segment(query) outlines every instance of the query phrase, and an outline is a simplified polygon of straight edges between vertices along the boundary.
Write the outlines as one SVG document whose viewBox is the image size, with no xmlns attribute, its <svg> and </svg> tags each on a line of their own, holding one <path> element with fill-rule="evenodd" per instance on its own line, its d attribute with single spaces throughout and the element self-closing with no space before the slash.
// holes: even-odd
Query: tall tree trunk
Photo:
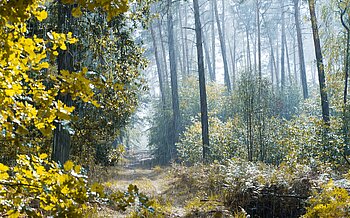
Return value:
<svg viewBox="0 0 350 218">
<path fill-rule="evenodd" d="M 165 107 L 166 103 L 165 99 L 164 86 L 164 82 L 162 70 L 161 63 L 159 59 L 159 55 L 157 43 L 155 34 L 154 29 L 152 23 L 150 26 L 152 40 L 154 49 L 154 53 L 156 62 L 158 76 L 160 91 L 162 103 L 163 108 Z"/>
<path fill-rule="evenodd" d="M 180 119 L 179 100 L 178 93 L 177 72 L 176 59 L 175 52 L 174 33 L 173 29 L 172 4 L 172 0 L 168 0 L 168 12 L 167 16 L 168 20 L 167 19 L 168 34 L 169 54 L 170 66 L 171 88 L 172 94 L 172 98 L 173 120 L 174 136 L 173 140 L 174 150 L 175 152 L 175 143 L 178 141 L 180 128 Z"/>
<path fill-rule="evenodd" d="M 350 66 L 350 59 L 349 61 L 350 55 L 350 28 L 349 26 L 350 18 L 347 12 L 348 8 L 346 8 L 342 11 L 341 16 L 341 21 L 343 26 L 346 30 L 347 39 L 346 44 L 346 50 L 344 72 L 344 82 L 343 103 L 343 125 L 344 143 L 346 146 L 345 155 L 349 155 L 350 154 L 349 141 L 349 113 L 347 100 L 348 90 L 348 82 Z M 348 23 L 346 25 L 344 18 L 345 15 L 348 15 L 347 18 Z"/>
<path fill-rule="evenodd" d="M 250 51 L 250 46 L 249 33 L 247 25 L 246 27 L 246 32 L 247 48 L 247 64 L 248 70 L 251 74 L 252 70 L 251 58 L 250 54 L 251 56 Z"/>
<path fill-rule="evenodd" d="M 53 142 L 52 159 L 57 162 L 64 164 L 69 158 L 70 151 L 71 147 L 71 137 L 69 131 L 65 129 L 62 123 L 55 123 L 55 128 L 53 136 Z M 72 25 L 73 18 L 71 14 L 72 6 L 62 4 L 60 0 L 58 3 L 58 21 L 57 25 L 60 32 L 67 32 L 72 30 Z M 66 51 L 60 50 L 57 61 L 58 67 L 58 74 L 62 70 L 67 70 L 71 72 L 73 71 L 73 60 L 72 53 L 69 51 L 71 47 L 69 44 Z M 66 94 L 59 93 L 58 99 L 67 105 L 72 107 L 72 99 L 70 95 Z"/>
<path fill-rule="evenodd" d="M 178 11 L 179 15 L 180 27 L 181 43 L 182 47 L 182 64 L 181 62 L 182 68 L 182 73 L 183 75 L 187 75 L 186 68 L 186 58 L 185 43 L 186 43 L 184 39 L 183 22 L 182 20 L 183 18 L 181 5 L 179 5 L 179 9 Z"/>
<path fill-rule="evenodd" d="M 212 23 L 211 27 L 212 39 L 212 59 L 213 73 L 210 77 L 211 82 L 216 80 L 216 45 L 215 41 L 216 37 L 215 30 L 215 5 L 216 0 L 212 0 L 212 6 L 211 10 L 212 14 Z"/>
<path fill-rule="evenodd" d="M 319 82 L 321 99 L 322 113 L 323 120 L 326 126 L 330 126 L 329 107 L 328 98 L 327 96 L 325 78 L 323 59 L 321 49 L 320 40 L 318 30 L 316 15 L 315 10 L 315 1 L 313 0 L 309 0 L 309 7 L 311 20 L 313 35 L 315 50 L 315 52 L 317 63 Z"/>
<path fill-rule="evenodd" d="M 195 17 L 195 25 L 196 41 L 198 65 L 199 82 L 200 94 L 201 116 L 202 133 L 203 153 L 203 159 L 205 162 L 208 160 L 209 152 L 209 141 L 208 118 L 207 108 L 206 89 L 205 79 L 204 66 L 203 58 L 202 37 L 202 31 L 200 19 L 198 0 L 193 0 L 194 9 Z"/>
<path fill-rule="evenodd" d="M 204 37 L 205 35 L 203 31 L 203 30 L 202 28 L 203 43 L 205 54 L 205 58 L 207 65 L 209 78 L 213 73 L 213 69 L 211 63 L 209 51 L 209 48 L 208 47 L 206 38 Z"/>
<path fill-rule="evenodd" d="M 189 56 L 188 52 L 189 54 L 188 44 L 187 31 L 188 30 L 184 29 L 185 45 L 185 58 L 184 56 L 186 69 L 186 74 L 189 75 Z M 185 27 L 187 27 L 188 21 L 187 11 L 187 7 L 185 7 L 185 16 L 186 14 L 184 22 Z"/>
<path fill-rule="evenodd" d="M 296 50 L 296 42 L 295 35 L 293 35 L 293 63 L 294 79 L 297 86 L 299 83 L 297 72 L 297 65 Z"/>
<path fill-rule="evenodd" d="M 307 79 L 306 74 L 305 63 L 303 47 L 303 43 L 301 30 L 300 23 L 300 19 L 299 4 L 299 0 L 293 0 L 294 2 L 294 14 L 296 27 L 297 33 L 298 50 L 299 58 L 300 72 L 301 84 L 302 82 L 303 95 L 304 99 L 306 99 L 310 96 L 308 94 Z"/>
<path fill-rule="evenodd" d="M 262 71 L 261 54 L 261 39 L 260 20 L 260 7 L 259 0 L 256 0 L 256 7 L 257 24 L 258 44 L 258 70 L 259 80 L 263 79 L 262 78 Z"/>
<path fill-rule="evenodd" d="M 289 55 L 288 43 L 286 39 L 286 34 L 284 38 L 285 49 L 287 62 L 288 76 L 289 84 L 293 83 L 292 82 L 292 78 L 291 71 Z"/>
<path fill-rule="evenodd" d="M 269 40 L 270 48 L 271 60 L 273 65 L 274 71 L 271 71 L 272 75 L 271 74 L 272 80 L 272 85 L 273 83 L 273 77 L 274 77 L 273 73 L 275 72 L 276 81 L 276 85 L 278 88 L 279 81 L 278 72 L 277 65 L 275 60 L 274 49 L 272 40 L 270 35 L 268 36 Z"/>
<path fill-rule="evenodd" d="M 224 82 L 228 92 L 231 92 L 231 87 L 230 80 L 229 76 L 227 59 L 226 50 L 225 39 L 224 39 L 220 23 L 218 11 L 217 4 L 215 0 L 214 1 L 214 7 L 216 20 L 219 37 L 221 47 L 221 51 L 223 59 L 224 69 Z"/>
<path fill-rule="evenodd" d="M 163 61 L 162 60 L 163 69 L 165 73 L 165 77 L 164 79 L 165 85 L 164 83 L 165 87 L 166 94 L 169 94 L 170 87 L 169 86 L 169 79 L 168 62 L 166 56 L 166 52 L 163 40 L 161 39 L 163 39 L 162 28 L 161 30 L 162 26 L 160 20 L 158 20 L 158 29 L 160 41 L 162 53 L 162 57 Z"/>
<path fill-rule="evenodd" d="M 229 47 L 230 55 L 232 66 L 232 89 L 234 89 L 235 85 L 235 77 L 236 77 L 235 73 L 236 69 L 235 70 L 236 66 L 236 41 L 235 36 L 236 32 L 234 29 L 233 44 L 233 48 L 231 48 L 231 43 L 228 37 L 228 43 Z"/>
<path fill-rule="evenodd" d="M 284 3 L 282 0 L 282 4 L 281 8 L 282 12 L 281 23 L 282 34 L 281 35 L 281 88 L 282 92 L 284 91 L 285 87 L 285 33 L 285 20 L 284 7 Z"/>
</svg>

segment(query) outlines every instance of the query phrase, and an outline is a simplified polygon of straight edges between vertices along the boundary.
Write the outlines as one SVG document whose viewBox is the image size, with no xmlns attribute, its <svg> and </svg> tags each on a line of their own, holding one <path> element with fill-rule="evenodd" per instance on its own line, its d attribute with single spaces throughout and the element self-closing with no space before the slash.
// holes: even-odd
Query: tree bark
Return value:
<svg viewBox="0 0 350 218">
<path fill-rule="evenodd" d="M 284 3 L 282 0 L 282 4 L 281 8 L 282 12 L 281 21 L 281 27 L 282 31 L 281 38 L 281 88 L 282 92 L 284 91 L 285 87 L 285 33 L 285 20 L 284 7 Z"/>
<path fill-rule="evenodd" d="M 219 37 L 221 47 L 221 51 L 223 59 L 224 69 L 224 82 L 228 92 L 231 92 L 231 87 L 230 80 L 229 76 L 227 59 L 226 50 L 225 39 L 224 39 L 220 23 L 218 11 L 216 0 L 214 0 L 214 7 L 216 20 Z"/>
<path fill-rule="evenodd" d="M 179 15 L 180 27 L 181 40 L 182 48 L 182 73 L 183 75 L 187 75 L 186 68 L 186 54 L 185 45 L 186 43 L 184 39 L 183 23 L 182 20 L 183 18 L 181 5 L 179 5 L 179 9 L 178 11 Z"/>
<path fill-rule="evenodd" d="M 299 0 L 293 0 L 294 2 L 294 14 L 296 27 L 297 33 L 298 51 L 299 57 L 300 75 L 302 86 L 303 91 L 303 95 L 304 99 L 306 99 L 310 96 L 308 94 L 307 79 L 306 74 L 305 63 L 303 47 L 302 33 L 301 32 L 300 21 L 299 4 L 298 6 Z"/>
<path fill-rule="evenodd" d="M 341 13 L 341 21 L 343 26 L 346 30 L 347 39 L 346 44 L 346 53 L 344 71 L 344 82 L 343 103 L 343 125 L 344 143 L 346 146 L 345 151 L 345 155 L 349 155 L 350 154 L 349 141 L 349 112 L 347 100 L 348 90 L 348 83 L 350 62 L 349 57 L 350 59 L 350 29 L 349 25 L 350 17 L 347 12 L 348 8 L 345 8 Z M 348 23 L 346 25 L 344 18 L 345 15 L 348 15 L 347 18 Z"/>
<path fill-rule="evenodd" d="M 159 58 L 158 46 L 157 46 L 155 33 L 152 24 L 150 26 L 152 40 L 154 49 L 154 53 L 156 62 L 158 76 L 160 91 L 162 103 L 163 108 L 165 108 L 166 103 L 165 99 L 164 86 L 164 82 L 162 70 L 161 64 Z"/>
<path fill-rule="evenodd" d="M 213 73 L 210 77 L 211 82 L 216 80 L 216 54 L 215 31 L 215 8 L 214 4 L 216 4 L 216 0 L 212 0 L 212 23 L 211 27 L 212 39 L 212 59 Z"/>
<path fill-rule="evenodd" d="M 173 138 L 174 152 L 175 150 L 175 143 L 178 141 L 180 128 L 180 119 L 179 100 L 178 93 L 177 72 L 175 49 L 174 36 L 172 10 L 172 0 L 168 0 L 168 11 L 167 16 L 168 38 L 169 50 L 170 70 L 171 84 L 172 98 L 173 120 L 173 128 L 174 133 Z"/>
<path fill-rule="evenodd" d="M 64 164 L 69 158 L 70 151 L 71 147 L 71 137 L 69 131 L 65 129 L 62 123 L 55 123 L 55 128 L 53 136 L 53 142 L 52 159 L 57 162 Z M 60 0 L 58 3 L 58 21 L 57 25 L 60 32 L 66 32 L 71 31 L 72 27 L 72 22 L 73 18 L 71 14 L 72 6 L 62 4 Z M 67 50 L 60 50 L 57 61 L 58 67 L 58 74 L 62 70 L 67 70 L 71 72 L 73 71 L 73 60 L 72 53 L 68 50 L 72 47 L 69 45 L 67 45 Z M 70 95 L 66 94 L 59 93 L 57 99 L 61 101 L 68 106 L 72 106 L 72 99 Z"/>
<path fill-rule="evenodd" d="M 166 52 L 164 44 L 162 38 L 163 40 L 163 36 L 161 28 L 162 26 L 160 20 L 158 20 L 158 29 L 160 40 L 160 42 L 162 53 L 163 64 L 162 64 L 164 72 L 165 72 L 165 78 L 164 78 L 166 95 L 169 94 L 169 77 L 168 64 L 166 56 Z"/>
<path fill-rule="evenodd" d="M 204 68 L 203 56 L 202 39 L 202 31 L 200 19 L 198 0 L 193 0 L 194 11 L 195 15 L 195 30 L 196 36 L 197 58 L 198 67 L 199 81 L 200 95 L 201 115 L 202 134 L 203 152 L 203 159 L 205 163 L 208 159 L 209 153 L 209 141 L 208 118 L 207 106 L 206 91 L 205 77 Z"/>
<path fill-rule="evenodd" d="M 211 74 L 212 76 L 213 74 L 213 69 L 211 63 L 210 57 L 209 50 L 207 43 L 207 41 L 204 36 L 205 36 L 204 32 L 202 31 L 203 44 L 205 53 L 205 58 L 207 65 L 209 78 Z"/>
<path fill-rule="evenodd" d="M 317 20 L 315 10 L 315 1 L 313 0 L 309 0 L 309 7 L 311 20 L 313 35 L 315 50 L 315 52 L 317 63 L 319 81 L 320 93 L 321 97 L 322 115 L 323 120 L 326 126 L 330 126 L 329 107 L 328 98 L 327 96 L 325 78 L 323 59 L 322 54 L 319 35 L 318 31 Z"/>
<path fill-rule="evenodd" d="M 249 33 L 247 25 L 246 27 L 246 32 L 247 48 L 247 64 L 248 70 L 251 74 L 252 69 L 252 66 L 250 52 L 250 46 Z"/>
<path fill-rule="evenodd" d="M 259 80 L 263 79 L 262 78 L 262 71 L 261 54 L 261 38 L 260 21 L 260 9 L 259 0 L 256 0 L 256 7 L 257 24 L 258 44 L 258 70 Z"/>
<path fill-rule="evenodd" d="M 286 36 L 285 34 L 284 41 L 285 46 L 286 58 L 287 62 L 288 76 L 289 84 L 293 83 L 292 82 L 292 77 L 291 72 L 290 61 L 289 57 L 290 58 L 289 54 L 288 43 L 286 37 Z"/>
</svg>

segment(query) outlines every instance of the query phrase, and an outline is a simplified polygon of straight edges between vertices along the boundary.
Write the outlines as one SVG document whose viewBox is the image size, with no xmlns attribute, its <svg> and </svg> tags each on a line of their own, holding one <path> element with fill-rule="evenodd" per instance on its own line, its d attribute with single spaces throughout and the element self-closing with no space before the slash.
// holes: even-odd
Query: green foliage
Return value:
<svg viewBox="0 0 350 218">
<path fill-rule="evenodd" d="M 172 174 L 178 178 L 178 182 L 177 190 L 182 190 L 184 193 L 175 193 L 180 199 L 183 194 L 189 200 L 186 201 L 189 212 L 198 212 L 206 210 L 219 211 L 217 206 L 223 206 L 222 211 L 228 210 L 235 213 L 237 217 L 257 216 L 258 217 L 298 217 L 305 213 L 303 206 L 311 191 L 311 182 L 307 177 L 313 173 L 310 167 L 303 165 L 298 165 L 291 168 L 286 164 L 282 164 L 278 167 L 261 163 L 257 163 L 241 160 L 243 159 L 232 159 L 223 164 L 214 163 L 209 165 L 198 164 L 190 167 L 179 166 L 175 165 Z"/>
<path fill-rule="evenodd" d="M 106 193 L 103 186 L 96 184 L 88 185 L 87 177 L 82 174 L 83 170 L 79 165 L 74 165 L 72 161 L 67 161 L 62 168 L 56 163 L 49 161 L 46 153 L 35 155 L 19 155 L 15 166 L 9 167 L 0 163 L 0 214 L 3 216 L 7 215 L 11 217 L 27 216 L 34 217 L 46 217 L 50 216 L 59 217 L 83 217 L 94 205 L 103 204 L 113 205 L 118 210 L 124 210 L 129 206 L 134 205 L 138 208 L 149 208 L 150 205 L 146 196 L 140 193 L 136 186 L 130 185 L 127 192 L 120 192 Z"/>
<path fill-rule="evenodd" d="M 224 122 L 215 117 L 211 117 L 209 120 L 210 138 L 210 148 L 209 146 L 210 154 L 208 160 L 211 162 L 216 160 L 219 161 L 224 161 L 233 157 L 247 156 L 246 155 L 244 147 L 244 138 L 242 138 L 242 128 L 240 128 L 242 125 L 238 119 L 229 119 L 228 121 Z M 181 137 L 179 142 L 177 146 L 178 155 L 181 161 L 188 164 L 193 164 L 197 163 L 202 162 L 202 149 L 201 128 L 201 124 L 199 120 L 194 120 L 192 125 L 188 127 Z"/>
<path fill-rule="evenodd" d="M 166 164 L 172 159 L 175 152 L 173 142 L 171 141 L 174 133 L 172 125 L 172 115 L 170 110 L 165 110 L 161 107 L 157 107 L 154 112 L 156 115 L 152 121 L 150 130 L 150 134 L 149 145 L 153 152 L 157 162 L 160 164 Z"/>
<path fill-rule="evenodd" d="M 147 66 L 147 62 L 143 55 L 143 50 L 138 39 L 133 36 L 139 26 L 148 20 L 149 7 L 150 1 L 135 3 L 131 13 L 125 14 L 121 14 L 108 20 L 101 12 L 92 14 L 90 13 L 83 13 L 79 18 L 79 27 L 78 36 L 80 40 L 79 44 L 76 50 L 78 54 L 77 62 L 79 66 L 83 65 L 89 67 L 89 78 L 95 80 L 101 79 L 104 82 L 95 86 L 94 98 L 99 100 L 100 107 L 95 107 L 80 101 L 75 103 L 76 107 L 80 109 L 73 114 L 78 118 L 71 123 L 75 132 L 73 136 L 72 154 L 75 160 L 81 163 L 101 163 L 105 165 L 106 159 L 102 158 L 108 156 L 115 146 L 112 145 L 116 138 L 123 138 L 123 130 L 129 121 L 130 117 L 135 111 L 138 104 L 139 93 L 146 89 L 144 80 L 139 72 Z M 85 33 L 87 29 L 89 34 Z"/>
<path fill-rule="evenodd" d="M 193 76 L 183 78 L 180 88 L 179 92 L 180 104 L 180 108 L 182 116 L 182 126 L 185 127 L 191 124 L 193 117 L 197 117 L 200 112 L 200 106 L 199 87 L 199 83 L 197 78 Z M 213 82 L 208 82 L 206 86 L 206 92 L 207 96 L 208 112 L 209 116 L 216 116 L 222 119 L 226 118 L 228 115 L 225 110 L 225 105 L 227 102 L 226 89 L 224 85 L 217 84 Z"/>
</svg>

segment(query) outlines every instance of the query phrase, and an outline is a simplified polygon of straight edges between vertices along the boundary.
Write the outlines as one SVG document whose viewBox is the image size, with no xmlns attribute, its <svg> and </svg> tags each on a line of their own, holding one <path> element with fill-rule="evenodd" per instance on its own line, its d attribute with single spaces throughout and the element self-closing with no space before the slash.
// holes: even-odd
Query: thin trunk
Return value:
<svg viewBox="0 0 350 218">
<path fill-rule="evenodd" d="M 250 54 L 250 45 L 249 36 L 248 27 L 246 27 L 246 32 L 247 48 L 247 65 L 249 66 L 247 66 L 250 73 L 251 73 L 252 69 L 251 59 Z"/>
<path fill-rule="evenodd" d="M 270 67 L 271 77 L 272 88 L 274 88 L 273 83 L 274 85 L 274 71 L 273 60 L 272 49 L 270 49 L 270 58 L 269 63 Z"/>
<path fill-rule="evenodd" d="M 209 51 L 207 43 L 207 41 L 204 36 L 206 35 L 204 33 L 202 29 L 203 43 L 205 54 L 205 58 L 207 65 L 209 77 L 213 74 L 213 71 L 211 63 Z"/>
<path fill-rule="evenodd" d="M 199 10 L 198 0 L 193 0 L 194 9 L 195 17 L 195 27 L 196 39 L 197 55 L 197 59 L 199 79 L 200 94 L 201 116 L 202 133 L 203 153 L 203 159 L 205 163 L 208 160 L 209 152 L 209 141 L 208 118 L 207 106 L 206 91 L 205 79 L 204 66 L 203 57 L 202 38 L 202 34 Z"/>
<path fill-rule="evenodd" d="M 169 91 L 169 80 L 168 67 L 168 63 L 166 55 L 166 52 L 163 40 L 162 41 L 163 37 L 161 26 L 162 27 L 160 20 L 158 20 L 158 29 L 160 40 L 161 47 L 162 53 L 162 57 L 163 61 L 162 61 L 165 74 L 165 89 L 167 94 Z"/>
<path fill-rule="evenodd" d="M 260 23 L 260 9 L 259 0 L 257 0 L 257 28 L 258 40 L 257 38 L 258 42 L 258 70 L 259 80 L 263 79 L 262 78 L 262 71 L 261 54 L 261 32 L 260 28 L 261 30 Z"/>
<path fill-rule="evenodd" d="M 350 151 L 349 144 L 349 114 L 347 102 L 348 88 L 349 69 L 350 65 L 349 61 L 350 55 L 350 30 L 349 23 L 347 24 L 345 23 L 344 18 L 345 15 L 348 15 L 348 23 L 350 19 L 350 18 L 348 14 L 347 13 L 347 8 L 342 11 L 341 16 L 341 21 L 343 26 L 346 30 L 347 37 L 346 46 L 346 50 L 344 72 L 344 82 L 343 103 L 343 125 L 344 143 L 346 146 L 345 155 L 349 155 Z"/>
<path fill-rule="evenodd" d="M 281 90 L 279 89 L 280 87 L 280 68 L 279 51 L 279 39 L 278 34 L 279 30 L 276 34 L 276 51 L 275 55 L 276 55 L 275 59 L 276 65 L 276 78 L 277 86 L 277 90 Z"/>
<path fill-rule="evenodd" d="M 211 27 L 212 39 L 212 59 L 213 73 L 210 77 L 211 82 L 216 80 L 216 48 L 215 41 L 216 37 L 215 30 L 215 14 L 214 5 L 216 1 L 217 0 L 212 0 L 212 10 L 211 8 L 212 14 L 212 23 Z"/>
<path fill-rule="evenodd" d="M 167 19 L 168 34 L 169 54 L 170 66 L 171 88 L 172 94 L 172 98 L 173 120 L 173 126 L 174 130 L 173 143 L 174 148 L 173 148 L 175 151 L 175 143 L 178 141 L 180 128 L 180 119 L 179 100 L 178 93 L 177 72 L 175 49 L 174 36 L 172 10 L 172 0 L 168 0 L 168 11 L 167 15 L 168 21 Z"/>
<path fill-rule="evenodd" d="M 184 32 L 185 42 L 185 60 L 186 74 L 189 75 L 189 57 L 188 44 L 187 31 L 185 28 Z M 187 11 L 187 7 L 185 7 L 185 22 L 184 20 L 185 24 L 184 24 L 186 28 L 187 26 L 188 21 L 187 18 L 188 20 Z"/>
<path fill-rule="evenodd" d="M 181 62 L 182 68 L 182 70 L 183 78 L 186 74 L 187 76 L 186 69 L 186 58 L 185 43 L 186 43 L 184 39 L 183 22 L 182 20 L 183 18 L 181 4 L 179 7 L 178 14 L 179 12 L 180 29 L 181 38 L 182 52 L 182 64 Z"/>
<path fill-rule="evenodd" d="M 53 136 L 53 142 L 52 159 L 57 162 L 64 164 L 69 158 L 70 151 L 71 147 L 71 137 L 69 131 L 65 129 L 62 123 L 55 123 L 55 128 Z M 60 32 L 65 32 L 72 31 L 72 24 L 73 18 L 71 14 L 72 6 L 63 5 L 60 0 L 58 3 L 58 21 L 57 25 Z M 73 59 L 72 55 L 70 51 L 71 46 L 67 44 L 67 50 L 60 50 L 57 61 L 58 69 L 58 74 L 62 70 L 67 70 L 71 72 L 73 71 Z M 59 93 L 58 99 L 68 106 L 72 106 L 72 99 L 70 95 L 66 94 Z"/>
<path fill-rule="evenodd" d="M 270 34 L 269 36 L 270 52 L 271 54 L 272 62 L 274 69 L 275 70 L 270 73 L 274 73 L 275 72 L 276 81 L 276 85 L 278 88 L 279 81 L 278 72 L 277 65 L 275 60 L 274 51 L 272 40 Z M 273 85 L 273 81 L 272 79 L 272 83 Z M 274 77 L 273 75 L 270 76 Z"/>
<path fill-rule="evenodd" d="M 314 44 L 315 48 L 315 52 L 317 63 L 319 81 L 321 100 L 323 121 L 327 127 L 330 125 L 329 108 L 328 98 L 327 96 L 325 78 L 323 59 L 322 54 L 319 35 L 315 10 L 315 1 L 313 0 L 309 0 L 309 6 L 311 21 L 313 33 Z"/>
<path fill-rule="evenodd" d="M 154 53 L 156 62 L 158 76 L 160 91 L 162 103 L 163 108 L 164 108 L 166 104 L 164 90 L 164 82 L 162 70 L 161 63 L 159 59 L 159 55 L 158 48 L 156 41 L 156 38 L 153 26 L 151 25 L 150 24 L 151 35 L 154 49 Z"/>
<path fill-rule="evenodd" d="M 223 60 L 224 68 L 224 82 L 228 92 L 231 92 L 230 78 L 229 77 L 228 66 L 226 52 L 226 47 L 225 42 L 222 31 L 220 23 L 219 18 L 218 10 L 216 1 L 214 0 L 214 7 L 216 20 L 219 37 L 221 47 L 221 51 Z"/>
<path fill-rule="evenodd" d="M 228 39 L 228 43 L 229 47 L 230 55 L 232 66 L 232 89 L 234 89 L 235 79 L 235 63 L 236 65 L 235 60 L 235 38 L 234 41 L 233 49 L 231 48 L 231 44 L 229 38 Z"/>
<path fill-rule="evenodd" d="M 291 69 L 290 64 L 288 44 L 286 39 L 286 35 L 285 34 L 284 40 L 285 48 L 287 63 L 288 76 L 289 84 L 293 83 L 292 82 L 292 80 Z"/>
<path fill-rule="evenodd" d="M 346 107 L 347 103 L 348 82 L 349 74 L 349 70 L 350 65 L 349 61 L 350 55 L 350 28 L 346 23 L 345 25 L 344 16 L 347 12 L 346 9 L 342 12 L 341 17 L 341 21 L 343 26 L 346 30 L 347 35 L 346 48 L 345 66 L 344 69 L 344 86 L 343 99 L 344 107 Z M 349 14 L 348 16 L 348 20 L 350 20 Z"/>
<path fill-rule="evenodd" d="M 298 48 L 299 58 L 300 72 L 301 84 L 302 82 L 303 95 L 304 99 L 306 99 L 310 96 L 308 96 L 308 91 L 306 74 L 305 63 L 303 47 L 302 32 L 301 34 L 300 19 L 299 6 L 298 4 L 299 0 L 294 0 L 294 13 L 296 28 L 297 34 Z"/>
<path fill-rule="evenodd" d="M 296 50 L 296 43 L 295 34 L 293 37 L 293 61 L 294 69 L 293 67 L 294 73 L 294 77 L 296 85 L 300 84 L 299 83 L 297 72 L 297 65 Z"/>
<path fill-rule="evenodd" d="M 284 91 L 285 87 L 285 33 L 285 15 L 283 9 L 284 11 L 284 4 L 282 0 L 282 5 L 281 10 L 282 8 L 281 28 L 282 29 L 281 40 L 281 88 L 282 92 Z"/>
</svg>

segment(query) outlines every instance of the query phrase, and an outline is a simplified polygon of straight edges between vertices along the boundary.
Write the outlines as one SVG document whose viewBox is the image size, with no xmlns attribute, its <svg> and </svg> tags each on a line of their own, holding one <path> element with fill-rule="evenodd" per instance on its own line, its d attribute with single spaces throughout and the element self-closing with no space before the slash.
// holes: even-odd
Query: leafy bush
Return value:
<svg viewBox="0 0 350 218">
<path fill-rule="evenodd" d="M 223 204 L 223 211 L 228 210 L 237 214 L 243 210 L 253 217 L 298 217 L 306 212 L 305 207 L 307 198 L 310 196 L 312 187 L 310 178 L 313 173 L 310 167 L 303 165 L 298 165 L 291 167 L 283 163 L 278 167 L 261 163 L 257 163 L 246 161 L 239 159 L 232 159 L 223 164 L 215 163 L 208 165 L 204 165 L 200 164 L 189 167 L 175 166 L 172 174 L 179 178 L 177 190 L 183 190 L 183 194 L 188 198 L 187 205 L 191 209 L 191 213 L 196 211 L 196 209 L 216 207 Z M 180 195 L 181 198 L 181 193 L 175 193 Z"/>
<path fill-rule="evenodd" d="M 223 161 L 233 157 L 246 156 L 244 148 L 244 138 L 240 137 L 244 134 L 241 133 L 242 129 L 240 128 L 241 124 L 238 119 L 231 119 L 226 122 L 223 122 L 216 117 L 209 118 L 210 140 L 209 146 L 210 152 L 209 160 L 212 161 L 216 160 Z M 179 157 L 184 163 L 190 164 L 194 164 L 202 161 L 202 146 L 201 129 L 201 125 L 200 121 L 194 120 L 191 126 L 187 127 L 186 130 L 181 137 L 179 143 L 177 143 L 177 149 Z"/>
<path fill-rule="evenodd" d="M 350 197 L 348 191 L 344 188 L 337 187 L 331 179 L 327 184 L 323 185 L 321 191 L 314 191 L 313 195 L 308 201 L 309 205 L 307 208 L 307 213 L 303 217 L 307 218 L 320 217 L 328 218 L 335 217 L 350 217 Z"/>
<path fill-rule="evenodd" d="M 139 192 L 136 186 L 130 185 L 127 192 L 120 192 L 108 193 L 104 192 L 104 187 L 96 183 L 88 186 L 87 177 L 82 174 L 83 170 L 79 165 L 74 165 L 72 161 L 67 161 L 62 168 L 55 162 L 48 161 L 48 155 L 43 153 L 39 155 L 19 155 L 15 166 L 10 167 L 0 163 L 0 215 L 3 216 L 7 215 L 11 217 L 27 216 L 32 217 L 81 217 L 87 212 L 92 209 L 94 205 L 107 204 L 112 206 L 118 210 L 124 210 L 129 206 L 134 205 L 140 208 L 148 208 L 149 205 L 148 198 Z"/>
</svg>

